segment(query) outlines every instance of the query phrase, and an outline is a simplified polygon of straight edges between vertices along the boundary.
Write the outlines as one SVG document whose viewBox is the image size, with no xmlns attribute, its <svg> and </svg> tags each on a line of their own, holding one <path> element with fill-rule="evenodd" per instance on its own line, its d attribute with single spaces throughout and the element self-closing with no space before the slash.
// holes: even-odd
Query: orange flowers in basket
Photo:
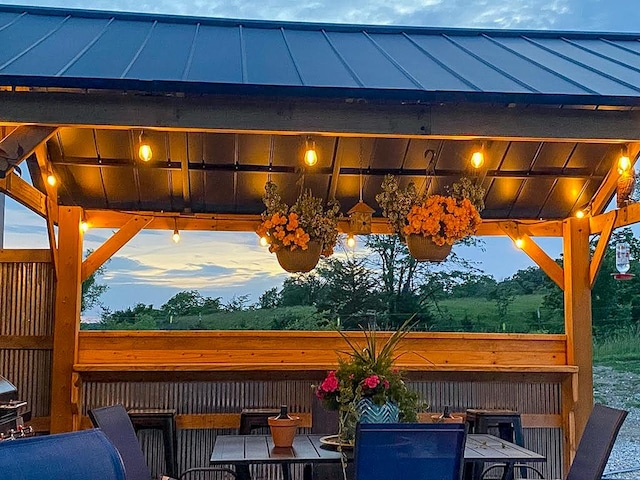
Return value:
<svg viewBox="0 0 640 480">
<path fill-rule="evenodd" d="M 405 235 L 418 234 L 430 238 L 436 245 L 441 246 L 445 244 L 451 245 L 456 241 L 475 233 L 478 226 L 482 221 L 478 211 L 468 198 L 457 199 L 451 196 L 431 195 L 426 198 L 422 204 L 412 206 L 406 218 L 406 224 L 401 231 Z"/>
<path fill-rule="evenodd" d="M 276 240 L 270 244 L 269 248 L 270 252 L 276 251 L 280 244 L 286 247 L 298 247 L 304 250 L 308 249 L 308 243 L 311 237 L 299 225 L 299 219 L 298 214 L 292 212 L 287 215 L 276 212 L 269 218 L 263 221 L 258 228 L 257 234 L 262 237 L 270 237 Z"/>
</svg>

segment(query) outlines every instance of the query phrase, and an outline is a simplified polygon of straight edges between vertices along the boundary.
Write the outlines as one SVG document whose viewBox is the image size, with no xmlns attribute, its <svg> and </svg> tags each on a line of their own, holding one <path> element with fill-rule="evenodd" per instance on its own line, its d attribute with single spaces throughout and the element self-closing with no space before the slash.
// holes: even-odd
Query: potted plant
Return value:
<svg viewBox="0 0 640 480">
<path fill-rule="evenodd" d="M 396 351 L 398 344 L 412 328 L 410 319 L 390 336 L 382 346 L 378 345 L 377 330 L 373 328 L 364 330 L 365 344 L 363 348 L 340 331 L 350 350 L 339 353 L 339 364 L 337 369 L 329 372 L 324 380 L 315 387 L 315 393 L 327 409 L 340 411 L 338 439 L 341 445 L 352 445 L 355 435 L 355 426 L 358 421 L 366 423 L 403 422 L 416 422 L 418 410 L 421 404 L 418 400 L 418 395 L 407 387 L 403 374 L 393 365 L 400 355 Z"/>
<path fill-rule="evenodd" d="M 277 191 L 277 186 L 271 180 L 265 184 L 265 192 L 263 199 L 266 209 L 262 214 L 262 221 L 257 230 L 257 234 L 268 242 L 270 252 L 275 253 L 281 266 L 290 273 L 307 272 L 315 267 L 321 255 L 327 257 L 331 255 L 338 237 L 337 224 L 339 216 L 339 204 L 334 200 L 328 202 L 326 210 L 321 199 L 313 196 L 310 190 L 304 190 L 291 207 L 284 203 Z"/>
<path fill-rule="evenodd" d="M 414 183 L 410 182 L 406 189 L 401 189 L 396 178 L 392 175 L 387 175 L 382 184 L 382 192 L 375 197 L 382 210 L 383 215 L 388 218 L 393 231 L 406 243 L 412 256 L 419 261 L 443 261 L 450 253 L 452 245 L 457 241 L 475 233 L 481 222 L 480 211 L 484 210 L 484 188 L 465 177 L 447 189 L 447 195 L 429 195 L 419 194 Z"/>
</svg>

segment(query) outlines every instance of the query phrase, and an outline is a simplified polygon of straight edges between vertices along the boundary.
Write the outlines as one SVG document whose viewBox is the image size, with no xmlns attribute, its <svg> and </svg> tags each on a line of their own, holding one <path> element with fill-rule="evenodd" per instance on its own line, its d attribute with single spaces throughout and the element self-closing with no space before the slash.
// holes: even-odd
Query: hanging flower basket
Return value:
<svg viewBox="0 0 640 480">
<path fill-rule="evenodd" d="M 281 267 L 286 271 L 290 273 L 305 273 L 311 271 L 318 263 L 322 250 L 322 245 L 316 241 L 309 241 L 307 244 L 308 249 L 304 250 L 297 248 L 293 250 L 287 248 L 281 248 L 275 252 L 278 261 Z"/>
<path fill-rule="evenodd" d="M 441 246 L 437 245 L 428 237 L 418 234 L 411 234 L 406 236 L 406 241 L 410 254 L 419 262 L 429 261 L 432 262 L 441 262 L 445 260 L 452 250 L 452 245 L 446 243 Z"/>
</svg>

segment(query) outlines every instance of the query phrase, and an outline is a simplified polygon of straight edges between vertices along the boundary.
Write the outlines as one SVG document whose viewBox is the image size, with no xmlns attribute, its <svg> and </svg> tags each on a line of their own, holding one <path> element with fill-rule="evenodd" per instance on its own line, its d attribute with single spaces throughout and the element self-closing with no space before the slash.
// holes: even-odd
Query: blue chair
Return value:
<svg viewBox="0 0 640 480">
<path fill-rule="evenodd" d="M 8 480 L 125 480 L 125 472 L 121 457 L 115 447 L 100 430 L 95 429 L 75 432 L 10 440 L 0 442 L 0 478 Z"/>
<path fill-rule="evenodd" d="M 355 449 L 355 462 L 356 480 L 460 480 L 462 476 L 466 435 L 466 424 L 411 424 L 395 423 L 393 424 L 358 424 L 356 432 Z"/>
</svg>

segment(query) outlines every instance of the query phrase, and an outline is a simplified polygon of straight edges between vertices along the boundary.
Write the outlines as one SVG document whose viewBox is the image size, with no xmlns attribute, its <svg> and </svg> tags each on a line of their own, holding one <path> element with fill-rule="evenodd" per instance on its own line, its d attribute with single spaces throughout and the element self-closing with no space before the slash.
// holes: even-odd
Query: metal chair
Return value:
<svg viewBox="0 0 640 480">
<path fill-rule="evenodd" d="M 600 480 L 602 476 L 620 428 L 629 412 L 612 408 L 597 403 L 591 413 L 584 431 L 577 448 L 575 457 L 565 480 Z M 501 466 L 493 466 L 483 471 L 483 478 L 489 472 L 496 468 L 501 468 Z M 527 465 L 522 467 L 529 468 Z"/>
<path fill-rule="evenodd" d="M 25 438 L 0 442 L 0 475 L 3 480 L 126 480 L 123 462 L 115 447 L 100 430 L 93 429 L 75 432 Z"/>
<path fill-rule="evenodd" d="M 393 423 L 395 424 L 358 424 L 356 431 L 355 450 L 355 464 L 356 480 L 458 480 L 462 478 L 466 432 L 466 425 L 453 423 L 417 424 Z"/>
<path fill-rule="evenodd" d="M 147 465 L 146 460 L 139 443 L 132 423 L 124 407 L 119 404 L 111 406 L 96 408 L 89 411 L 89 416 L 94 426 L 99 427 L 119 451 L 126 469 L 126 480 L 151 480 L 151 473 Z M 177 478 L 181 479 L 192 473 L 201 472 L 227 472 L 235 478 L 235 472 L 230 469 L 219 467 L 197 467 L 186 470 Z M 163 477 L 164 480 L 171 477 Z"/>
</svg>

